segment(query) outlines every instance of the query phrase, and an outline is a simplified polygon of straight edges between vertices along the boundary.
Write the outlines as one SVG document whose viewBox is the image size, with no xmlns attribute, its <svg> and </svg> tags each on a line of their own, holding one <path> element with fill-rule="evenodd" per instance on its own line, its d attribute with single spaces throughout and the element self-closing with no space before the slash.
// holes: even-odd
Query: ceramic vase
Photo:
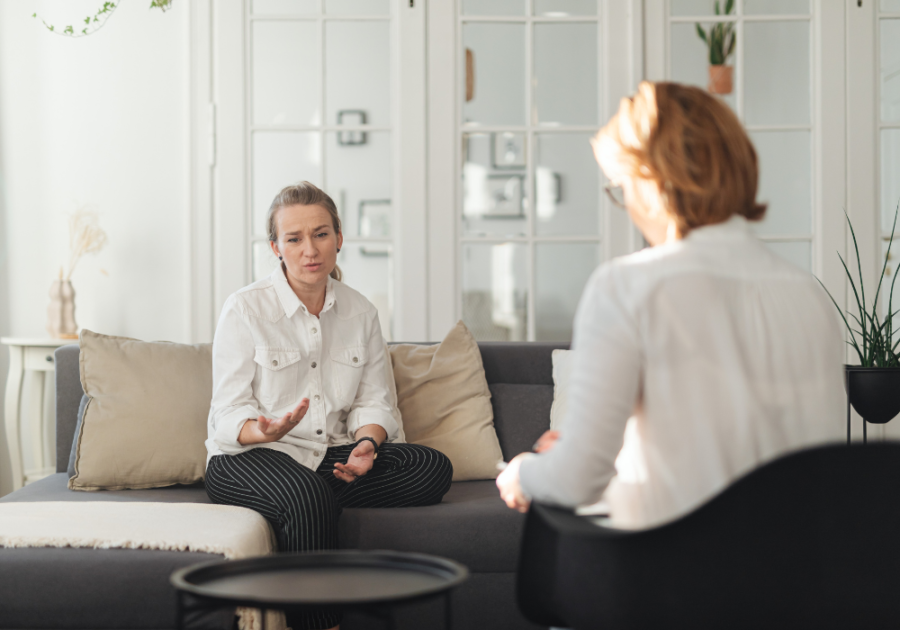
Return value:
<svg viewBox="0 0 900 630">
<path fill-rule="evenodd" d="M 50 291 L 50 302 L 48 309 L 47 331 L 52 338 L 78 339 L 78 329 L 74 314 L 75 308 L 74 300 L 75 293 L 70 280 L 57 280 L 52 283 Z"/>
<path fill-rule="evenodd" d="M 733 67 L 724 65 L 711 65 L 709 68 L 709 76 L 708 91 L 713 94 L 726 95 L 732 93 L 733 89 Z"/>
</svg>

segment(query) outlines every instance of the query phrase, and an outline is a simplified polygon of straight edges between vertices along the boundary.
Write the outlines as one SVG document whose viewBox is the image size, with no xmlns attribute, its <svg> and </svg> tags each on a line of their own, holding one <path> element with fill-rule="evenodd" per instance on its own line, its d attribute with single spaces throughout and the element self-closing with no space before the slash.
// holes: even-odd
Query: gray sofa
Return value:
<svg viewBox="0 0 900 630">
<path fill-rule="evenodd" d="M 0 548 L 0 629 L 163 629 L 175 627 L 175 595 L 167 579 L 176 568 L 220 558 L 213 554 L 146 550 L 50 548 L 20 549 Z M 343 548 L 403 550 L 449 557 L 468 566 L 471 577 L 453 596 L 454 629 L 492 628 L 496 630 L 537 627 L 525 620 L 516 607 L 514 589 L 517 558 L 524 517 L 504 506 L 492 481 L 455 482 L 441 504 L 428 507 L 389 509 L 345 509 L 340 520 L 340 544 Z M 505 459 L 530 448 L 538 436 L 549 427 L 549 414 L 553 396 L 551 351 L 568 345 L 540 343 L 480 343 L 480 347 L 492 398 L 496 428 Z M 79 376 L 79 347 L 73 344 L 56 350 L 57 406 L 57 473 L 2 498 L 0 502 L 93 501 L 210 502 L 202 485 L 126 491 L 78 492 L 67 490 L 67 467 L 82 391 Z M 441 616 L 438 602 L 406 606 L 397 611 L 398 628 L 432 628 Z M 188 627 L 231 628 L 231 612 L 191 620 Z M 343 629 L 379 627 L 363 617 L 347 616 Z"/>
</svg>

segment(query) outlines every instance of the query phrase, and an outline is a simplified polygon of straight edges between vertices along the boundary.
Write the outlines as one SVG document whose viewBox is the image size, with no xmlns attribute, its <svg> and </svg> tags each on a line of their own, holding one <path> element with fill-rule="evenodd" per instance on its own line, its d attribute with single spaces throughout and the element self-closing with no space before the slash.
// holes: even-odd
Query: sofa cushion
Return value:
<svg viewBox="0 0 900 630">
<path fill-rule="evenodd" d="M 70 454 L 66 473 L 70 479 L 75 475 L 75 465 L 77 457 L 77 451 L 78 441 L 73 437 Z M 75 429 L 75 436 L 80 435 L 84 414 L 87 406 L 90 401 L 90 397 L 83 395 L 78 409 L 77 421 Z"/>
<path fill-rule="evenodd" d="M 454 482 L 440 505 L 409 508 L 349 508 L 344 510 L 339 520 L 339 543 L 342 548 L 387 549 L 434 554 L 450 558 L 466 564 L 473 572 L 504 572 L 515 571 L 524 516 L 507 508 L 500 498 L 494 481 Z M 1 499 L 0 503 L 27 501 L 100 501 L 187 502 L 210 503 L 202 484 L 151 489 L 110 491 L 98 493 L 73 492 L 66 488 L 66 473 L 57 473 L 27 486 Z"/>
<path fill-rule="evenodd" d="M 90 493 L 70 491 L 67 487 L 68 477 L 66 473 L 57 473 L 25 486 L 13 493 L 0 498 L 0 503 L 9 502 L 68 501 L 112 501 L 213 503 L 208 497 L 203 484 L 169 486 L 164 488 L 156 488 L 132 490 L 119 490 Z"/>
<path fill-rule="evenodd" d="M 453 481 L 461 481 L 496 478 L 496 465 L 503 456 L 494 427 L 490 395 L 478 346 L 468 329 L 460 320 L 438 345 L 396 344 L 389 347 L 397 391 L 397 398 L 407 442 L 431 447 L 446 455 L 453 465 Z"/>
<path fill-rule="evenodd" d="M 22 629 L 71 629 L 175 628 L 176 597 L 175 590 L 169 583 L 169 576 L 177 569 L 194 564 L 223 559 L 220 555 L 192 552 L 116 549 L 51 548 L 0 548 L 0 627 Z M 202 621 L 195 619 L 187 627 L 232 629 L 233 611 L 224 610 L 206 617 Z"/>
<path fill-rule="evenodd" d="M 56 472 L 62 472 L 66 471 L 77 421 L 77 415 L 80 403 L 84 393 L 80 380 L 79 364 L 80 360 L 80 349 L 76 343 L 58 347 L 54 353 L 56 392 L 56 445 L 57 461 Z"/>
<path fill-rule="evenodd" d="M 502 502 L 494 481 L 454 482 L 440 504 L 428 507 L 345 509 L 339 521 L 339 543 L 342 548 L 383 549 L 425 553 L 450 558 L 466 565 L 473 572 L 514 572 L 516 568 L 524 515 L 510 509 Z"/>
<path fill-rule="evenodd" d="M 572 364 L 572 352 L 568 350 L 559 350 L 552 351 L 553 375 L 554 386 L 553 403 L 550 413 L 550 425 L 553 430 L 560 430 L 563 421 L 568 411 L 568 395 Z"/>
<path fill-rule="evenodd" d="M 82 387 L 90 399 L 84 411 L 80 432 L 75 436 L 76 446 L 75 475 L 68 481 L 71 489 L 84 490 L 148 488 L 200 481 L 205 473 L 207 422 L 212 389 L 211 345 L 189 345 L 164 342 L 145 342 L 133 339 L 102 335 L 83 329 L 80 340 L 80 372 Z"/>
<path fill-rule="evenodd" d="M 494 415 L 494 424 L 502 449 L 504 460 L 508 461 L 517 454 L 531 450 L 533 444 L 549 427 L 550 410 L 553 399 L 553 387 L 549 385 L 527 384 L 510 384 L 499 383 L 490 385 Z"/>
</svg>

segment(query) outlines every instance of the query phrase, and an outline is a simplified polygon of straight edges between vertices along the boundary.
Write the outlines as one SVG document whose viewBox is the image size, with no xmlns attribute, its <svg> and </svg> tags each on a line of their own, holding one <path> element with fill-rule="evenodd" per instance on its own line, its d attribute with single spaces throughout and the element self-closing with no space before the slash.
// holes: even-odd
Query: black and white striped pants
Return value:
<svg viewBox="0 0 900 630">
<path fill-rule="evenodd" d="M 275 529 L 279 552 L 296 552 L 331 549 L 337 548 L 337 520 L 343 507 L 411 507 L 438 504 L 451 485 L 452 465 L 447 457 L 434 449 L 418 445 L 385 443 L 381 445 L 372 470 L 348 484 L 333 475 L 335 462 L 345 463 L 355 444 L 329 448 L 320 466 L 314 471 L 300 464 L 284 453 L 267 448 L 257 448 L 235 455 L 220 455 L 212 457 L 207 468 L 205 483 L 208 495 L 214 503 L 246 507 L 261 513 Z M 294 630 L 330 628 L 340 622 L 339 614 L 327 614 L 287 620 Z"/>
</svg>

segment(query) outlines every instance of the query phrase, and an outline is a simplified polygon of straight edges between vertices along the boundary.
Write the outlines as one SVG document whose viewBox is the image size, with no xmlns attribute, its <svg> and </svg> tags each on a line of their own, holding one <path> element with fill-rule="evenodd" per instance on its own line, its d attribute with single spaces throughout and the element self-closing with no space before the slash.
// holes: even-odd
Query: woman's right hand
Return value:
<svg viewBox="0 0 900 630">
<path fill-rule="evenodd" d="M 261 415 L 255 420 L 248 420 L 243 426 L 238 438 L 239 443 L 243 445 L 277 442 L 296 426 L 305 415 L 309 407 L 309 398 L 304 398 L 293 411 L 278 419 L 271 419 Z"/>
</svg>

